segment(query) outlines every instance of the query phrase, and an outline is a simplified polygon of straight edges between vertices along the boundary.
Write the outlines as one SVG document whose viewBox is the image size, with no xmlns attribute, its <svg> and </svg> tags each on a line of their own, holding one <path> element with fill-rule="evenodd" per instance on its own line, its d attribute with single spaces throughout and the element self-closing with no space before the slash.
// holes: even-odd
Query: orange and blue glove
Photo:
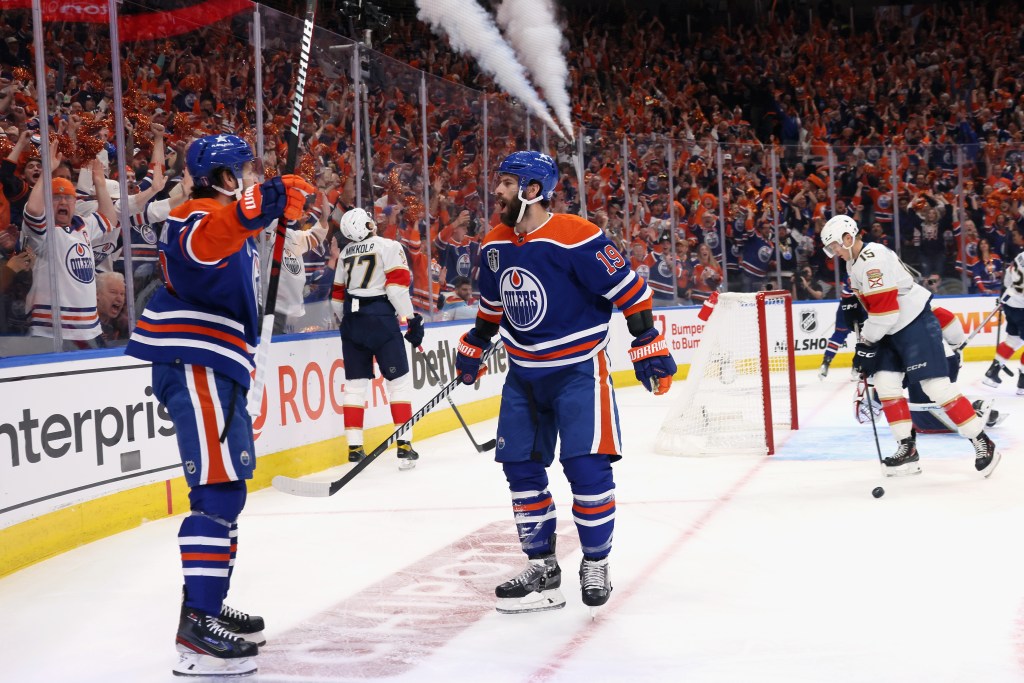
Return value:
<svg viewBox="0 0 1024 683">
<path fill-rule="evenodd" d="M 482 366 L 482 359 L 483 355 L 491 345 L 490 341 L 477 336 L 474 328 L 463 335 L 458 344 L 455 366 L 457 376 L 465 384 L 474 384 L 486 371 L 486 366 Z"/>
<path fill-rule="evenodd" d="M 668 345 L 662 334 L 656 328 L 650 328 L 635 338 L 629 351 L 630 359 L 634 366 L 635 376 L 645 389 L 652 392 L 656 395 L 661 395 L 667 392 L 671 386 L 673 377 L 678 366 L 669 352 Z"/>
<path fill-rule="evenodd" d="M 275 218 L 290 221 L 299 219 L 305 211 L 307 199 L 315 194 L 315 188 L 296 174 L 270 178 L 260 185 L 255 185 L 246 190 L 237 204 L 237 215 L 242 225 L 251 230 L 259 229 L 269 225 Z"/>
</svg>

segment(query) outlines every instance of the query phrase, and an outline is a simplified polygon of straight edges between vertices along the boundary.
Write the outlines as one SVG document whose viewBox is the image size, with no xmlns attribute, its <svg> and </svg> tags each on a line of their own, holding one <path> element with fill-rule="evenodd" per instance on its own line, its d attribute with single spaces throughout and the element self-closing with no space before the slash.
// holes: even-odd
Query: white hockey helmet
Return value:
<svg viewBox="0 0 1024 683">
<path fill-rule="evenodd" d="M 367 238 L 372 232 L 376 230 L 376 224 L 365 210 L 360 208 L 353 208 L 346 212 L 342 217 L 340 221 L 340 230 L 343 236 L 352 241 L 359 242 Z"/>
<path fill-rule="evenodd" d="M 855 238 L 859 233 L 859 229 L 854 219 L 846 215 L 837 215 L 829 219 L 823 227 L 821 233 L 821 239 L 823 250 L 827 256 L 832 257 L 836 255 L 830 247 L 834 242 L 844 246 L 843 236 L 848 234 Z"/>
</svg>

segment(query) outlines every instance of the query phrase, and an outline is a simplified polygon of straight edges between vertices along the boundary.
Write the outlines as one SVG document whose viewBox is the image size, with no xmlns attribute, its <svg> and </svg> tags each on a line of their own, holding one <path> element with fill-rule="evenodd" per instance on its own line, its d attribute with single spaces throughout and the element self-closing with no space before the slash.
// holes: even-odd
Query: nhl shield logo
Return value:
<svg viewBox="0 0 1024 683">
<path fill-rule="evenodd" d="M 497 249 L 493 248 L 487 251 L 487 260 L 488 266 L 492 272 L 498 272 L 499 268 L 499 253 Z"/>
<path fill-rule="evenodd" d="M 802 310 L 800 314 L 800 328 L 805 332 L 809 333 L 814 332 L 817 328 L 817 315 L 815 310 Z"/>
</svg>

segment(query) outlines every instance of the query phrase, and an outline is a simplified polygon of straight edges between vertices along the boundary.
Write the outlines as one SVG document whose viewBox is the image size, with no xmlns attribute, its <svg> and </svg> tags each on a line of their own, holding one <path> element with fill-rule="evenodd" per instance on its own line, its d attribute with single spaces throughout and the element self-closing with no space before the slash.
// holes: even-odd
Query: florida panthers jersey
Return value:
<svg viewBox="0 0 1024 683">
<path fill-rule="evenodd" d="M 165 286 L 155 294 L 140 317 L 126 349 L 127 355 L 155 362 L 168 363 L 178 362 L 203 366 L 228 376 L 248 389 L 258 335 L 259 255 L 253 236 L 259 231 L 246 229 L 239 221 L 235 202 L 224 206 L 212 199 L 189 200 L 172 210 L 160 241 L 160 261 L 164 270 Z"/>
<path fill-rule="evenodd" d="M 1002 298 L 1007 306 L 1020 309 L 1024 309 L 1024 266 L 1024 255 L 1018 255 L 1009 265 L 1006 269 L 1004 277 L 1004 293 Z"/>
<path fill-rule="evenodd" d="M 23 246 L 33 248 L 37 258 L 32 273 L 32 286 L 27 296 L 26 307 L 30 315 L 31 335 L 53 337 L 53 299 L 50 270 L 51 264 L 57 264 L 56 278 L 58 289 L 62 338 L 69 340 L 90 340 L 100 335 L 101 330 L 96 308 L 95 263 L 91 244 L 105 240 L 115 230 L 99 213 L 73 217 L 70 226 L 56 228 L 56 242 L 58 252 L 55 257 L 50 257 L 45 218 L 29 214 L 26 210 L 23 215 Z"/>
<path fill-rule="evenodd" d="M 401 318 L 412 317 L 413 311 L 409 289 L 411 282 L 411 275 L 403 248 L 397 241 L 374 235 L 362 241 L 349 243 L 340 253 L 332 293 L 332 308 L 339 319 L 344 315 L 346 298 L 350 299 L 349 306 L 353 311 L 357 305 L 352 300 L 386 296 Z"/>
<path fill-rule="evenodd" d="M 591 358 L 607 347 L 610 321 L 613 304 L 627 315 L 652 307 L 652 293 L 645 280 L 630 268 L 628 262 L 598 227 L 580 217 L 566 214 L 553 214 L 544 225 L 522 236 L 503 224 L 492 229 L 481 246 L 480 287 L 480 318 L 500 325 L 500 333 L 513 364 L 525 372 L 536 377 Z"/>
<path fill-rule="evenodd" d="M 318 227 L 308 230 L 287 228 L 282 256 L 281 271 L 276 308 L 276 312 L 288 316 L 301 316 L 305 313 L 304 292 L 307 282 L 307 272 L 306 263 L 303 257 L 307 252 L 321 246 L 326 238 L 327 228 Z M 273 239 L 272 228 L 276 228 L 276 222 L 268 226 L 269 239 Z"/>
<path fill-rule="evenodd" d="M 916 318 L 927 305 L 931 295 L 927 290 L 916 283 L 904 264 L 892 250 L 878 243 L 871 243 L 863 246 L 859 255 L 848 267 L 851 287 L 866 309 L 868 317 L 862 331 L 862 337 L 869 342 L 877 342 L 887 335 L 900 331 Z"/>
</svg>

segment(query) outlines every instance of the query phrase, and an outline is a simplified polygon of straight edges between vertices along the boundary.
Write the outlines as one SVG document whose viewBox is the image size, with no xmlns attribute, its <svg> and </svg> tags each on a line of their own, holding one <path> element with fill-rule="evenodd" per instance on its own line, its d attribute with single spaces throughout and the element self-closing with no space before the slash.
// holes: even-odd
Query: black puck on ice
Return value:
<svg viewBox="0 0 1024 683">
<path fill-rule="evenodd" d="M 875 499 L 880 498 L 886 493 L 882 487 L 877 487 L 873 489 L 872 494 Z"/>
</svg>

